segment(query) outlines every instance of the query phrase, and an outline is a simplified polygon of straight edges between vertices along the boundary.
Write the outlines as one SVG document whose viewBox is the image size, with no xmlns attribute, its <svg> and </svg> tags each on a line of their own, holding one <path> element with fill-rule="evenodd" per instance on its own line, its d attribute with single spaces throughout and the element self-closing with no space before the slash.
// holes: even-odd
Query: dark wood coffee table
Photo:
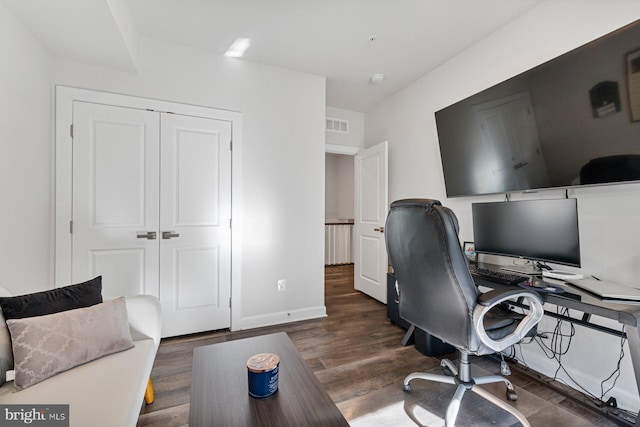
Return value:
<svg viewBox="0 0 640 427">
<path fill-rule="evenodd" d="M 189 427 L 236 426 L 244 427 L 261 426 L 281 427 L 286 426 L 345 426 L 349 425 L 309 368 L 285 332 L 267 335 L 199 347 L 194 349 L 189 423 Z M 256 353 L 274 353 L 280 356 L 279 379 L 279 390 L 273 395 L 264 399 L 256 399 L 249 396 L 246 363 L 247 359 Z"/>
</svg>

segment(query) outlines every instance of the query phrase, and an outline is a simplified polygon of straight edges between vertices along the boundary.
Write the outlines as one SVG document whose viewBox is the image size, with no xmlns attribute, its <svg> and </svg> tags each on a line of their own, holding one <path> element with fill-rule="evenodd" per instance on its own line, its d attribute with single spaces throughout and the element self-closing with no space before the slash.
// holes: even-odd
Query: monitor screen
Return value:
<svg viewBox="0 0 640 427">
<path fill-rule="evenodd" d="M 580 254 L 577 203 L 577 199 L 551 199 L 549 200 L 533 200 L 483 203 L 472 203 L 472 209 L 475 246 L 477 252 L 554 263 L 571 266 L 580 267 Z"/>
</svg>

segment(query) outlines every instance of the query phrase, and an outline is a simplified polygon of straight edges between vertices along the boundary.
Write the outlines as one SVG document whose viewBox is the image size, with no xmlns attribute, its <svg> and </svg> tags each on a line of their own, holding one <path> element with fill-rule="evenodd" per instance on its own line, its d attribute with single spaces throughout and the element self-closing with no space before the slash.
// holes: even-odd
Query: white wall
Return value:
<svg viewBox="0 0 640 427">
<path fill-rule="evenodd" d="M 342 221 L 354 218 L 354 160 L 352 155 L 340 154 L 327 154 L 325 172 L 325 220 L 329 222 Z M 364 148 L 364 113 L 327 106 L 326 111 L 326 117 L 349 121 L 349 133 L 343 133 L 331 131 L 325 131 L 326 144 L 336 146 L 343 146 L 359 148 Z"/>
<path fill-rule="evenodd" d="M 326 153 L 325 156 L 325 222 L 330 222 L 337 221 L 338 215 L 338 178 L 337 180 L 338 172 L 338 155 Z"/>
<path fill-rule="evenodd" d="M 51 176 L 51 115 L 50 58 L 47 52 L 22 26 L 0 2 L 0 149 L 0 193 L 2 197 L 2 206 L 0 210 L 0 222 L 3 228 L 0 250 L 0 284 L 12 293 L 37 291 L 48 287 L 50 283 L 50 240 Z"/>
<path fill-rule="evenodd" d="M 345 133 L 329 131 L 325 131 L 327 144 L 341 145 L 355 147 L 364 147 L 364 113 L 327 106 L 326 109 L 326 117 L 337 119 L 345 120 L 349 122 L 349 133 Z"/>
<path fill-rule="evenodd" d="M 501 200 L 504 196 L 446 199 L 434 116 L 434 112 L 640 18 L 640 3 L 631 1 L 591 1 L 569 0 L 561 2 L 548 0 L 537 7 L 426 75 L 418 81 L 366 113 L 365 140 L 367 147 L 381 140 L 389 140 L 389 201 L 409 197 L 426 197 L 440 199 L 458 214 L 461 225 L 460 240 L 473 240 L 471 221 L 471 203 L 477 201 Z M 637 213 L 640 209 L 640 184 L 623 185 L 571 190 L 570 196 L 579 199 L 581 246 L 583 258 L 583 271 L 614 281 L 638 286 L 637 279 L 640 275 L 640 246 L 636 244 L 640 231 Z M 569 353 L 562 360 L 577 380 L 595 394 L 600 395 L 600 382 L 614 370 L 619 355 L 619 339 L 579 327 Z M 619 405 L 637 412 L 640 403 L 627 348 L 618 385 L 611 394 L 617 398 Z M 548 375 L 553 375 L 558 365 L 543 356 L 534 345 L 524 347 L 526 363 Z M 565 192 L 545 191 L 529 197 L 563 197 Z M 619 328 L 616 322 L 603 319 L 602 323 Z M 554 326 L 547 321 L 541 328 L 548 330 Z"/>
<path fill-rule="evenodd" d="M 345 221 L 354 218 L 354 156 L 346 155 L 326 154 L 325 156 L 325 221 L 330 222 Z"/>
<path fill-rule="evenodd" d="M 50 237 L 53 222 L 51 206 L 53 154 L 53 85 L 65 85 L 239 111 L 243 114 L 242 145 L 239 175 L 233 175 L 241 182 L 242 194 L 234 194 L 234 204 L 241 207 L 242 240 L 232 243 L 241 246 L 242 261 L 241 286 L 241 324 L 234 327 L 251 327 L 324 315 L 324 152 L 325 78 L 227 58 L 208 52 L 141 39 L 138 49 L 138 72 L 133 74 L 54 59 L 37 43 L 0 3 L 0 53 L 3 65 L 0 69 L 2 150 L 1 163 L 3 207 L 0 213 L 5 229 L 0 255 L 0 283 L 16 294 L 53 287 L 51 263 L 53 256 Z M 287 292 L 277 292 L 277 279 L 287 279 Z"/>
<path fill-rule="evenodd" d="M 340 220 L 354 220 L 354 214 L 354 156 L 340 155 L 338 158 L 338 171 L 337 180 L 339 184 L 337 195 L 338 202 L 337 217 Z"/>
</svg>

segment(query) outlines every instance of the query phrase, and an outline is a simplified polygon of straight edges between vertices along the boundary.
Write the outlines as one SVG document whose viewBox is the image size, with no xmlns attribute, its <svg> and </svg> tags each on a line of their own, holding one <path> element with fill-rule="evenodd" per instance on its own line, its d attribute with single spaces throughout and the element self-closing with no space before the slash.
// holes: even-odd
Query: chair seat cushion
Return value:
<svg viewBox="0 0 640 427">
<path fill-rule="evenodd" d="M 486 331 L 495 331 L 513 325 L 517 321 L 523 318 L 523 316 L 517 313 L 505 308 L 501 305 L 497 305 L 486 313 L 483 324 Z"/>
<path fill-rule="evenodd" d="M 514 332 L 518 325 L 520 320 L 524 319 L 524 315 L 511 310 L 501 305 L 497 305 L 487 312 L 483 320 L 484 329 L 489 337 L 494 340 L 499 340 Z M 538 328 L 534 327 L 527 334 L 527 336 L 532 336 L 536 334 Z"/>
</svg>

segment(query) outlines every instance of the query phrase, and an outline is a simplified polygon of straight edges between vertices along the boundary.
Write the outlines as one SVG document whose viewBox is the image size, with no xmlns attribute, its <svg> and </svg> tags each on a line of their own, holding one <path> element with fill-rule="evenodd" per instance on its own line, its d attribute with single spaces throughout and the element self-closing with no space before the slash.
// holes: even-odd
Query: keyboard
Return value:
<svg viewBox="0 0 640 427">
<path fill-rule="evenodd" d="M 528 279 L 527 277 L 522 276 L 502 271 L 498 271 L 471 265 L 470 267 L 470 271 L 473 277 L 484 279 L 488 281 L 499 283 L 505 285 L 516 285 Z"/>
</svg>

